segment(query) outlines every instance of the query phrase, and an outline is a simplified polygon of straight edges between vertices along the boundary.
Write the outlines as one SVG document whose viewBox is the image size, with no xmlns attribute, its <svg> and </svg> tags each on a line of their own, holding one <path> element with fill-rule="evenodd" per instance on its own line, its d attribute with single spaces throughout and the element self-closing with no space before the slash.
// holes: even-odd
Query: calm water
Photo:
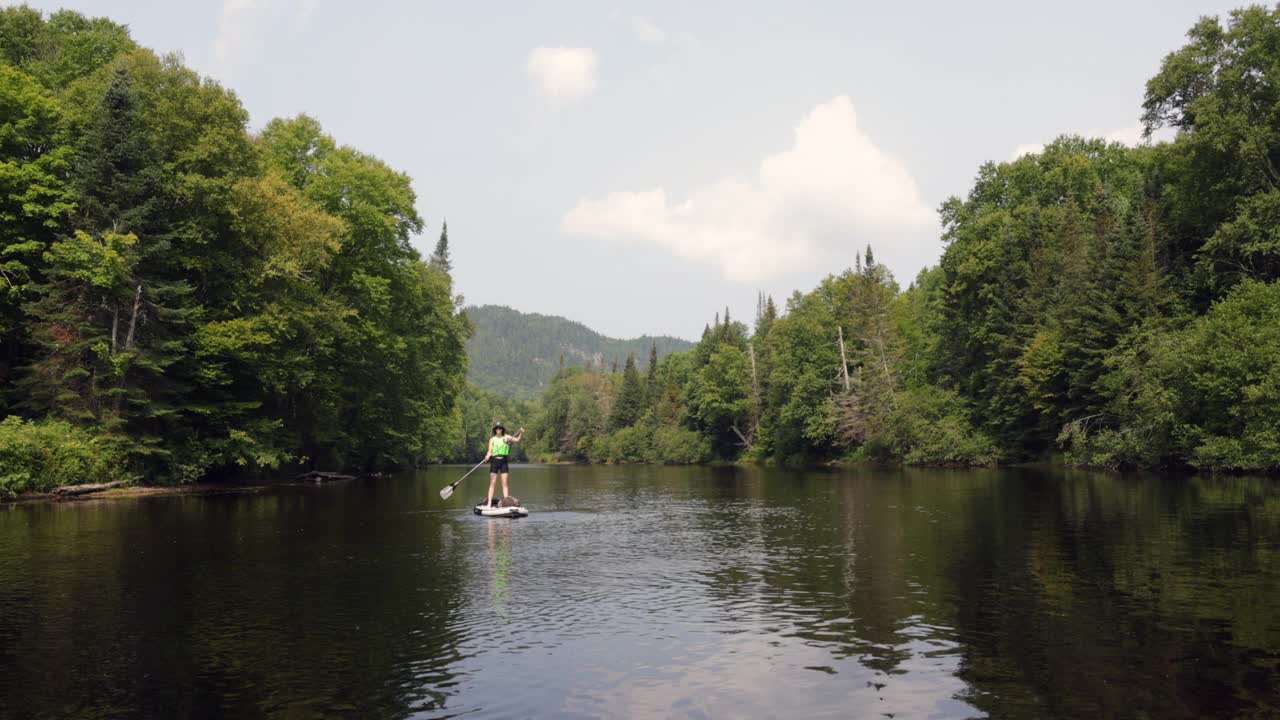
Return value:
<svg viewBox="0 0 1280 720">
<path fill-rule="evenodd" d="M 1019 471 L 948 472 L 856 470 L 806 473 L 744 469 L 518 467 L 512 487 L 534 514 L 525 520 L 490 520 L 468 513 L 483 482 L 470 481 L 447 503 L 436 492 L 460 473 L 457 468 L 324 487 L 294 486 L 218 495 L 0 506 L 0 717 L 575 717 L 1160 718 L 1280 716 L 1280 484 L 1256 479 L 1175 480 Z"/>
</svg>

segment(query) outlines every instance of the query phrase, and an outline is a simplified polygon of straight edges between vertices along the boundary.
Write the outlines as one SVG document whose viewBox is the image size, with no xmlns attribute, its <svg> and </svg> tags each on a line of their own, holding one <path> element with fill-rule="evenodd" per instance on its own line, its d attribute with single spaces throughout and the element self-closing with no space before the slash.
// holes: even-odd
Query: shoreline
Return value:
<svg viewBox="0 0 1280 720">
<path fill-rule="evenodd" d="M 256 492 L 282 483 L 272 483 L 268 482 L 240 484 L 230 483 L 201 482 L 185 485 L 162 486 L 156 485 L 137 485 L 113 488 L 99 492 L 70 496 L 63 496 L 48 492 L 19 494 L 13 497 L 0 499 L 0 506 L 44 502 L 59 504 L 109 499 L 125 499 L 156 496 L 205 495 L 227 492 Z"/>
<path fill-rule="evenodd" d="M 526 462 L 519 465 L 629 467 L 712 467 L 777 468 L 796 470 L 818 470 L 849 469 L 861 467 L 950 470 L 1031 469 L 1035 468 L 1106 473 L 1116 475 L 1149 475 L 1190 477 L 1202 474 L 1186 470 L 1118 469 L 1081 466 L 1050 462 L 1029 462 L 975 466 L 965 465 L 937 465 L 915 466 L 888 464 L 865 460 L 836 459 L 795 466 L 753 461 L 696 463 L 687 465 L 670 465 L 662 463 L 597 463 L 579 460 L 562 460 L 550 462 Z M 343 480 L 331 480 L 321 483 L 306 480 L 282 478 L 278 480 L 264 480 L 249 482 L 226 482 L 206 481 L 183 485 L 131 485 L 78 495 L 62 495 L 52 492 L 28 493 L 0 499 L 0 506 L 45 502 L 70 503 L 110 499 L 124 499 L 159 496 L 204 495 L 235 492 L 258 492 L 275 486 L 329 484 Z M 1273 474 L 1262 472 L 1204 473 L 1223 477 L 1240 476 L 1277 477 Z M 365 475 L 344 476 L 351 479 L 386 477 L 384 472 Z M 466 463 L 441 463 L 431 467 L 467 467 Z"/>
</svg>

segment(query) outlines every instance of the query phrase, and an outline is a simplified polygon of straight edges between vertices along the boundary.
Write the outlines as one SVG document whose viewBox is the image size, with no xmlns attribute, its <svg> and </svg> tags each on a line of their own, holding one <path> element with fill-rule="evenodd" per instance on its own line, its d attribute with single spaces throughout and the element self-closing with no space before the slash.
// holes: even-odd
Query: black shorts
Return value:
<svg viewBox="0 0 1280 720">
<path fill-rule="evenodd" d="M 509 472 L 508 463 L 508 456 L 492 456 L 490 462 L 491 463 L 490 472 L 496 474 Z"/>
</svg>

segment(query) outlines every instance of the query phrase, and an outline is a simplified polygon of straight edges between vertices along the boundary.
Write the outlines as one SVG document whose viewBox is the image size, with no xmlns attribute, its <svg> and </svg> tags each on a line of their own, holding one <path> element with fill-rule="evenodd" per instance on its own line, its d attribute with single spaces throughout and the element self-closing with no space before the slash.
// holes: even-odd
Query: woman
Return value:
<svg viewBox="0 0 1280 720">
<path fill-rule="evenodd" d="M 521 442 L 524 428 L 520 428 L 515 436 L 507 436 L 505 428 L 500 422 L 493 426 L 492 435 L 484 461 L 490 461 L 490 482 L 486 506 L 492 506 L 496 481 L 501 475 L 503 498 L 509 497 L 508 484 L 509 471 L 508 464 L 508 457 L 510 450 L 510 444 Z"/>
</svg>

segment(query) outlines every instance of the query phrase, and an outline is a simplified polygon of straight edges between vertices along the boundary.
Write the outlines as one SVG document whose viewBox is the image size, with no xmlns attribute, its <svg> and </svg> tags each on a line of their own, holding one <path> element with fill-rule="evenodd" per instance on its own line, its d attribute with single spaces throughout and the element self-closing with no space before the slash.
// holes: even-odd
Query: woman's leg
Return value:
<svg viewBox="0 0 1280 720">
<path fill-rule="evenodd" d="M 509 475 L 506 471 L 501 474 L 503 497 L 505 498 L 510 496 L 508 489 L 508 479 Z"/>
<path fill-rule="evenodd" d="M 485 504 L 486 507 L 491 506 L 496 482 L 498 475 L 495 473 L 490 473 L 490 481 L 488 493 L 488 497 Z"/>
</svg>

